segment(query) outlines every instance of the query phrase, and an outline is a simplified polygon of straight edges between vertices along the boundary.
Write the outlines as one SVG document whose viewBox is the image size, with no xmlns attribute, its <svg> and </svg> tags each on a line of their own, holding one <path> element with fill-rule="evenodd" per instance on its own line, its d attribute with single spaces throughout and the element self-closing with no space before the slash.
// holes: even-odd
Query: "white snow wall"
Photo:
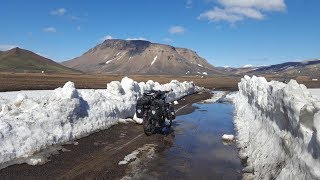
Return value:
<svg viewBox="0 0 320 180">
<path fill-rule="evenodd" d="M 135 110 L 136 100 L 142 95 L 144 91 L 152 89 L 161 90 L 172 91 L 169 95 L 169 101 L 176 100 L 186 95 L 194 93 L 198 88 L 191 82 L 180 82 L 173 80 L 167 84 L 161 85 L 150 80 L 146 83 L 142 82 L 138 83 L 126 77 L 120 82 L 115 80 L 107 85 L 107 89 L 101 90 L 84 90 L 78 91 L 72 82 L 68 82 L 61 88 L 55 89 L 52 93 L 40 98 L 30 98 L 20 93 L 14 102 L 0 105 L 0 165 L 11 160 L 23 157 L 27 157 L 38 151 L 51 145 L 64 143 L 87 135 L 96 131 L 108 128 L 112 125 L 116 124 L 126 118 L 134 116 Z"/>
<path fill-rule="evenodd" d="M 305 86 L 292 80 L 287 84 L 275 81 L 268 82 L 264 77 L 254 77 L 245 76 L 239 84 L 239 92 L 235 100 L 235 117 L 234 122 L 238 133 L 237 137 L 240 157 L 243 158 L 248 157 L 246 171 L 248 172 L 253 171 L 253 173 L 245 173 L 243 178 L 264 179 L 320 179 L 320 102 L 312 97 Z"/>
</svg>

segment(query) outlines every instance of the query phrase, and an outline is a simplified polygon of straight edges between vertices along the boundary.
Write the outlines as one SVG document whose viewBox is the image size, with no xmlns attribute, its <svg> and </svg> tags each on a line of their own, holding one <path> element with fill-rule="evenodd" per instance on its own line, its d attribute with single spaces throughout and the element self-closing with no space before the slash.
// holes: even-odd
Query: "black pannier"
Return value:
<svg viewBox="0 0 320 180">
<path fill-rule="evenodd" d="M 168 120 L 172 120 L 175 119 L 175 112 L 174 107 L 170 105 L 166 110 L 167 114 L 167 118 Z"/>
<path fill-rule="evenodd" d="M 138 118 L 143 118 L 144 110 L 149 107 L 150 107 L 150 106 L 152 102 L 152 98 L 151 96 L 147 96 L 146 95 L 142 96 L 142 97 L 138 99 L 136 107 L 136 114 Z"/>
</svg>

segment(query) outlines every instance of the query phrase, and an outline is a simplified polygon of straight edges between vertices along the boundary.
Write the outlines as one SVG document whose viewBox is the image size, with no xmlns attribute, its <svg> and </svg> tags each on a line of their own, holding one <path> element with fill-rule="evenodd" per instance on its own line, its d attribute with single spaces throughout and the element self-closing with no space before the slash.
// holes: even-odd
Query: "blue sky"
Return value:
<svg viewBox="0 0 320 180">
<path fill-rule="evenodd" d="M 320 58 L 320 0 L 205 0 L 163 0 L 159 1 L 153 0 L 110 0 L 106 1 L 94 0 L 30 0 L 26 1 L 16 0 L 2 0 L 0 8 L 1 25 L 0 32 L 0 50 L 6 50 L 14 46 L 18 46 L 48 57 L 58 62 L 71 59 L 80 55 L 101 42 L 106 38 L 127 39 L 144 39 L 154 42 L 193 49 L 201 56 L 205 58 L 212 64 L 216 66 L 228 66 L 239 67 L 250 64 L 255 66 L 275 64 L 290 61 L 297 61 L 315 58 Z"/>
</svg>

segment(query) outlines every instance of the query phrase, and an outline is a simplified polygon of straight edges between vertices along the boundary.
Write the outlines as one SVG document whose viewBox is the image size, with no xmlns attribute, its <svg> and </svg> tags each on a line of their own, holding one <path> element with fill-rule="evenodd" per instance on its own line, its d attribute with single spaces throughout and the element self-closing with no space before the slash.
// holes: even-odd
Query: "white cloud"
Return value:
<svg viewBox="0 0 320 180">
<path fill-rule="evenodd" d="M 254 8 L 269 11 L 282 11 L 286 9 L 286 4 L 285 6 L 284 0 L 219 0 L 219 1 L 223 6 L 228 7 L 239 7 L 250 8 Z"/>
<path fill-rule="evenodd" d="M 243 68 L 250 68 L 254 66 L 250 64 L 249 64 L 245 65 L 244 64 Z"/>
<path fill-rule="evenodd" d="M 0 51 L 6 51 L 12 49 L 19 46 L 15 45 L 12 45 L 0 44 Z"/>
<path fill-rule="evenodd" d="M 191 0 L 187 0 L 186 4 L 186 8 L 192 8 L 193 1 Z"/>
<path fill-rule="evenodd" d="M 43 29 L 44 32 L 48 32 L 53 33 L 57 32 L 56 28 L 52 27 L 47 27 Z"/>
<path fill-rule="evenodd" d="M 110 35 L 107 35 L 105 36 L 104 37 L 100 39 L 100 41 L 104 41 L 109 39 L 113 39 L 115 38 Z M 147 40 L 147 39 L 143 37 L 140 37 L 136 38 L 128 38 L 125 40 Z"/>
<path fill-rule="evenodd" d="M 83 18 L 73 15 L 69 15 L 68 18 L 72 21 L 81 21 L 82 19 Z"/>
<path fill-rule="evenodd" d="M 172 39 L 168 38 L 164 38 L 163 41 L 169 43 L 174 42 Z"/>
<path fill-rule="evenodd" d="M 181 34 L 185 32 L 185 28 L 181 26 L 172 26 L 171 28 L 170 26 L 169 33 L 172 34 Z"/>
<path fill-rule="evenodd" d="M 286 8 L 286 4 L 285 6 L 284 0 L 218 0 L 218 2 L 222 8 L 218 7 L 214 7 L 213 9 L 206 11 L 202 13 L 198 16 L 198 19 L 207 19 L 207 20 L 216 22 L 219 21 L 226 21 L 232 23 L 234 23 L 238 21 L 241 21 L 248 18 L 257 20 L 261 20 L 265 18 L 265 13 L 267 12 L 278 11 L 284 11 Z"/>
<path fill-rule="evenodd" d="M 148 39 L 141 37 L 137 37 L 139 38 L 128 38 L 125 40 L 146 40 Z"/>
<path fill-rule="evenodd" d="M 66 9 L 64 8 L 59 8 L 50 12 L 51 15 L 59 16 L 63 16 L 66 12 Z"/>
<path fill-rule="evenodd" d="M 105 36 L 99 40 L 104 41 L 109 39 L 113 39 L 113 37 L 111 35 L 107 35 Z"/>
</svg>

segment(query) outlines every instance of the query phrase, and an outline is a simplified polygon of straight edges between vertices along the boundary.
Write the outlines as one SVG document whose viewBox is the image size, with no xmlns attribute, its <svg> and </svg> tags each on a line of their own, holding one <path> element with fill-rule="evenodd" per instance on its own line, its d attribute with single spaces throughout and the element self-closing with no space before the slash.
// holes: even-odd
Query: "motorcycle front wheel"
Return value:
<svg viewBox="0 0 320 180">
<path fill-rule="evenodd" d="M 149 135 L 155 134 L 156 130 L 155 120 L 154 121 L 151 117 L 147 116 L 144 116 L 143 119 L 143 125 L 144 131 L 147 136 L 151 136 Z"/>
</svg>

